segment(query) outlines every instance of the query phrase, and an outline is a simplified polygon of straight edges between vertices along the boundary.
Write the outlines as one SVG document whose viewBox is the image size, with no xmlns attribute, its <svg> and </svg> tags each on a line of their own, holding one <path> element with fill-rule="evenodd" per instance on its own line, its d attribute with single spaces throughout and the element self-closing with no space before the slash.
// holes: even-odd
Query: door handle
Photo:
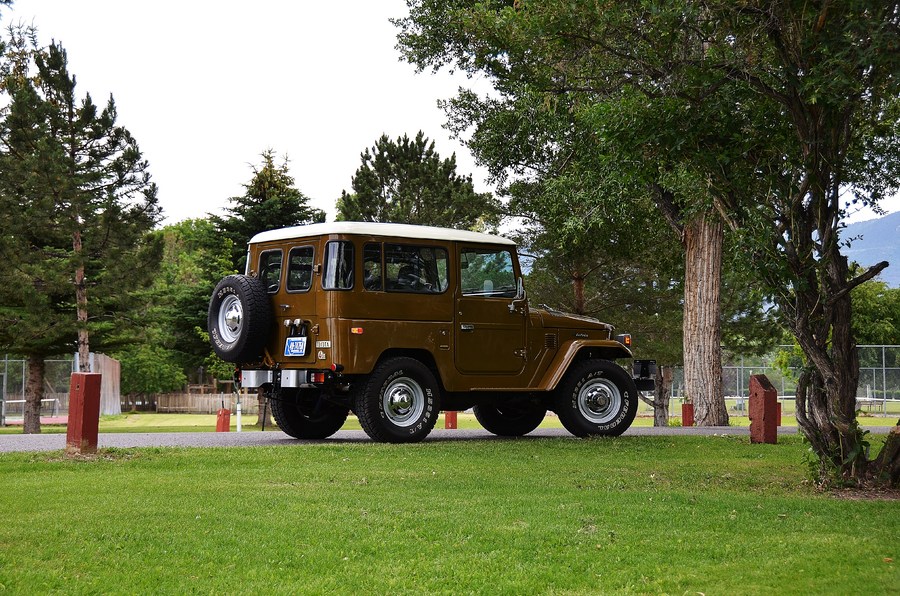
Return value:
<svg viewBox="0 0 900 596">
<path fill-rule="evenodd" d="M 460 324 L 460 330 L 464 332 L 469 332 L 474 331 L 476 325 L 472 324 Z"/>
</svg>

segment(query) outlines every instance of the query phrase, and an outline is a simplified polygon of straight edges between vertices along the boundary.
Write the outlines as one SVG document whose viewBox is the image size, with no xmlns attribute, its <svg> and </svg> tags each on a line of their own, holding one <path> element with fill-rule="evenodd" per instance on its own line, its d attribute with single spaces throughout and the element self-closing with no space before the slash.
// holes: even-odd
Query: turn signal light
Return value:
<svg viewBox="0 0 900 596">
<path fill-rule="evenodd" d="M 616 337 L 617 341 L 627 347 L 631 347 L 632 343 L 632 339 L 630 334 L 621 334 Z"/>
<path fill-rule="evenodd" d="M 309 375 L 309 382 L 314 383 L 324 383 L 326 379 L 326 373 L 322 372 L 310 372 Z"/>
<path fill-rule="evenodd" d="M 350 329 L 351 334 L 362 335 L 363 333 L 363 328 L 361 327 L 354 327 Z"/>
</svg>

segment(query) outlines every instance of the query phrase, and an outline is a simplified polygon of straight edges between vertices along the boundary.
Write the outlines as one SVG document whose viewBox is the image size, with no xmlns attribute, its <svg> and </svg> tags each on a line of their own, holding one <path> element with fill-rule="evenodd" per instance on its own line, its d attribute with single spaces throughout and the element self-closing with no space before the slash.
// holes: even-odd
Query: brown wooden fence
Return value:
<svg viewBox="0 0 900 596">
<path fill-rule="evenodd" d="M 208 394 L 182 393 L 172 393 L 170 394 L 160 394 L 156 396 L 156 411 L 162 413 L 197 413 L 210 414 L 215 413 L 224 406 L 234 412 L 236 408 L 236 396 L 232 393 Z M 242 414 L 258 414 L 258 408 L 257 395 L 256 393 L 241 395 Z"/>
</svg>

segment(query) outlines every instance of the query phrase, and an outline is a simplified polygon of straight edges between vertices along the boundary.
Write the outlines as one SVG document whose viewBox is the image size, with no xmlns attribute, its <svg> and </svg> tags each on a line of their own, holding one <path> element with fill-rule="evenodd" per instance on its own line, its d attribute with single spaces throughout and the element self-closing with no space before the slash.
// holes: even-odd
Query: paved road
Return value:
<svg viewBox="0 0 900 596">
<path fill-rule="evenodd" d="M 369 440 L 363 431 L 339 431 L 332 437 L 323 441 L 298 441 L 281 432 L 234 432 L 224 433 L 202 432 L 160 433 L 100 433 L 98 441 L 100 447 L 130 448 L 135 447 L 223 447 L 246 446 L 286 446 L 315 443 L 365 442 Z M 0 435 L 0 452 L 43 451 L 63 450 L 65 446 L 65 434 L 39 434 L 35 435 Z M 634 427 L 625 432 L 625 436 L 684 435 L 750 435 L 747 427 L 668 427 L 664 428 Z M 435 441 L 500 439 L 484 430 L 455 430 L 435 429 L 426 440 Z M 564 429 L 539 429 L 526 437 L 530 439 L 565 436 L 572 437 Z M 797 427 L 782 427 L 779 432 L 783 434 L 797 434 Z M 872 428 L 872 432 L 888 432 L 890 427 Z"/>
</svg>

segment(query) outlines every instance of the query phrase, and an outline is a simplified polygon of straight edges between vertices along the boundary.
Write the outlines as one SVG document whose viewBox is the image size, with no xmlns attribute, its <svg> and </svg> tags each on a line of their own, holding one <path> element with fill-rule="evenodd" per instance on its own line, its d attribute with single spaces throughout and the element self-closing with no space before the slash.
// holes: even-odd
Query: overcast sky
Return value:
<svg viewBox="0 0 900 596">
<path fill-rule="evenodd" d="M 36 25 L 43 45 L 54 39 L 68 51 L 70 72 L 76 75 L 80 94 L 87 92 L 100 104 L 112 93 L 118 106 L 119 122 L 133 133 L 149 163 L 167 223 L 221 211 L 230 197 L 242 194 L 262 151 L 269 149 L 288 156 L 297 187 L 333 219 L 335 202 L 360 164 L 360 153 L 384 133 L 393 138 L 423 130 L 444 158 L 456 153 L 459 174 L 473 174 L 478 191 L 491 190 L 466 149 L 449 138 L 437 100 L 452 97 L 459 86 L 473 83 L 460 75 L 416 73 L 414 67 L 398 59 L 395 28 L 387 19 L 407 14 L 405 0 L 255 1 L 163 0 L 140 2 L 120 0 L 16 0 L 13 9 L 2 12 L 2 24 L 22 21 Z M 884 205 L 890 211 L 900 210 L 900 197 Z"/>
</svg>

